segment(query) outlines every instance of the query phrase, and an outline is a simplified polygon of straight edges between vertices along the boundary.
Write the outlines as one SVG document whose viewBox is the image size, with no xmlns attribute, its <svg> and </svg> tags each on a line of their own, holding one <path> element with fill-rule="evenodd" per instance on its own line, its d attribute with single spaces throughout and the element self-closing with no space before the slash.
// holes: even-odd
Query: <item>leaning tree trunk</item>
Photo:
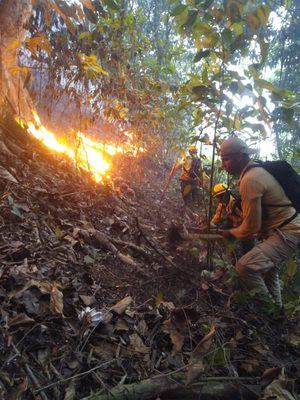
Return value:
<svg viewBox="0 0 300 400">
<path fill-rule="evenodd" d="M 18 61 L 18 52 L 25 34 L 25 25 L 31 15 L 32 9 L 31 0 L 2 0 L 0 3 L 0 119 L 3 119 L 7 114 L 20 116 L 27 120 L 31 117 L 32 102 L 29 93 L 24 87 L 24 72 L 19 68 Z"/>
</svg>

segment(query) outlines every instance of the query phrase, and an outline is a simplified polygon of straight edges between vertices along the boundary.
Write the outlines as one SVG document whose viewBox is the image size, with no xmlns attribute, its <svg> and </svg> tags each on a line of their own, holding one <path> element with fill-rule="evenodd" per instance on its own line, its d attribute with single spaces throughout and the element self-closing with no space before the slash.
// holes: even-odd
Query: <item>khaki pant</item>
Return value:
<svg viewBox="0 0 300 400">
<path fill-rule="evenodd" d="M 279 277 L 280 267 L 291 257 L 296 254 L 300 241 L 300 236 L 292 235 L 277 229 L 269 233 L 266 238 L 238 260 L 236 267 L 239 274 L 240 285 L 247 290 L 255 289 L 265 294 L 270 295 L 274 298 L 275 304 L 282 308 L 281 291 Z"/>
<path fill-rule="evenodd" d="M 186 206 L 192 209 L 196 209 L 199 207 L 201 200 L 201 194 L 202 192 L 200 186 L 199 188 L 198 180 L 194 179 L 195 180 L 182 180 L 180 181 L 181 185 L 181 190 L 182 196 L 185 206 Z"/>
</svg>

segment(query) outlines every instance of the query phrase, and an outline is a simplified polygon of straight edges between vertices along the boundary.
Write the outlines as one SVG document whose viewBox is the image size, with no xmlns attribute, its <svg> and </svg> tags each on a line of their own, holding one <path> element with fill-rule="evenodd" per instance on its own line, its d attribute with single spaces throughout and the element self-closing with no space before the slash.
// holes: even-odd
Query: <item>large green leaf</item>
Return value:
<svg viewBox="0 0 300 400">
<path fill-rule="evenodd" d="M 256 10 L 256 14 L 259 20 L 261 25 L 265 25 L 267 24 L 270 12 L 270 6 L 266 4 L 267 5 L 259 5 Z"/>
<path fill-rule="evenodd" d="M 199 61 L 203 58 L 204 58 L 210 55 L 211 51 L 209 50 L 201 50 L 199 51 L 198 51 L 194 58 L 194 63 L 195 63 Z"/>
<path fill-rule="evenodd" d="M 184 23 L 184 27 L 189 28 L 191 28 L 195 22 L 197 18 L 198 12 L 197 10 L 188 10 L 188 16 L 186 22 Z"/>
<path fill-rule="evenodd" d="M 118 3 L 114 0 L 103 0 L 104 4 L 110 9 L 114 11 L 119 11 L 120 9 L 120 7 Z"/>
<path fill-rule="evenodd" d="M 256 84 L 262 88 L 272 91 L 275 91 L 276 90 L 276 86 L 269 82 L 263 79 L 256 79 Z"/>
<path fill-rule="evenodd" d="M 230 28 L 231 29 L 235 32 L 236 35 L 239 36 L 243 34 L 243 22 L 236 22 L 232 24 Z"/>
<path fill-rule="evenodd" d="M 171 12 L 171 15 L 174 16 L 176 16 L 182 13 L 187 9 L 187 5 L 179 4 L 181 5 L 177 5 Z"/>
<path fill-rule="evenodd" d="M 225 28 L 222 33 L 222 38 L 225 45 L 229 45 L 232 42 L 233 38 L 232 31 L 230 29 L 226 28 Z"/>
</svg>

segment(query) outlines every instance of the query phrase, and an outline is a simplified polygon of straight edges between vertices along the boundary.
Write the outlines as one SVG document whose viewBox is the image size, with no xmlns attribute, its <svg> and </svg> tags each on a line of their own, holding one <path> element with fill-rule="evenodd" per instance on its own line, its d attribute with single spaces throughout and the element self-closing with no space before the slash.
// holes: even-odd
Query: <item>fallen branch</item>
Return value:
<svg viewBox="0 0 300 400">
<path fill-rule="evenodd" d="M 119 239 L 111 238 L 111 242 L 112 242 L 115 244 L 117 244 L 125 246 L 130 248 L 138 252 L 144 256 L 149 259 L 151 256 L 148 252 L 141 247 L 134 244 L 134 243 L 123 241 Z"/>
<path fill-rule="evenodd" d="M 27 363 L 26 362 L 25 367 L 26 371 L 28 374 L 31 380 L 35 386 L 36 387 L 40 390 L 40 395 L 43 400 L 48 400 L 48 398 L 46 394 L 44 393 L 43 389 L 40 389 L 40 384 L 37 378 L 33 373 L 31 369 Z"/>
<path fill-rule="evenodd" d="M 204 378 L 200 381 L 189 386 L 183 386 L 184 374 L 176 374 L 172 377 L 168 376 L 159 376 L 144 380 L 136 383 L 119 385 L 111 389 L 109 393 L 103 393 L 103 390 L 90 396 L 86 397 L 83 400 L 149 400 L 163 395 L 167 398 L 178 399 L 183 399 L 190 400 L 201 397 L 201 400 L 210 400 L 214 399 L 225 400 L 229 400 L 241 398 L 244 400 L 257 400 L 261 392 L 260 385 L 247 385 L 241 382 L 244 378 L 214 377 Z M 228 383 L 228 380 L 233 381 Z"/>
<path fill-rule="evenodd" d="M 99 246 L 103 246 L 107 248 L 109 250 L 118 258 L 124 263 L 136 269 L 140 272 L 144 274 L 146 273 L 144 271 L 139 264 L 134 261 L 130 255 L 123 254 L 112 242 L 112 241 L 108 236 L 101 232 L 97 230 L 93 229 L 88 229 L 90 230 L 81 230 L 80 232 L 84 239 L 88 241 L 91 241 L 95 244 Z"/>
</svg>

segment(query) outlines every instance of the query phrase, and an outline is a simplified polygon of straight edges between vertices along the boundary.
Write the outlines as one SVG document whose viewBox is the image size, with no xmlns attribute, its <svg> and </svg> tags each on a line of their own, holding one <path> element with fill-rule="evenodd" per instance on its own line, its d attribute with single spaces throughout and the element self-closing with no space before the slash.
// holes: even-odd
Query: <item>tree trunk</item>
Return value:
<svg viewBox="0 0 300 400">
<path fill-rule="evenodd" d="M 0 114 L 1 119 L 8 114 L 21 116 L 27 120 L 31 117 L 32 102 L 29 94 L 24 87 L 25 74 L 19 69 L 18 60 L 18 54 L 21 43 L 24 38 L 25 30 L 24 26 L 31 14 L 32 10 L 31 0 L 2 0 L 0 3 L 0 89 Z"/>
</svg>

